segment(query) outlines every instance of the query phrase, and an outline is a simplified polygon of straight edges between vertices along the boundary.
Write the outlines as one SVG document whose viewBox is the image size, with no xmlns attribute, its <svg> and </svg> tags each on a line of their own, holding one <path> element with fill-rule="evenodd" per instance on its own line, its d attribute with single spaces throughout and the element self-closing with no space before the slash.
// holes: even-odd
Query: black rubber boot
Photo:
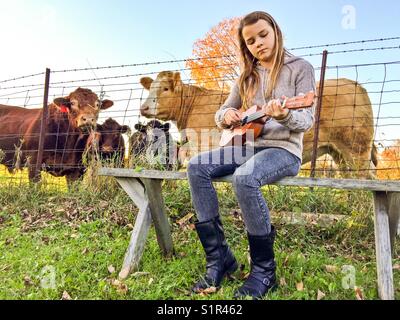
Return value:
<svg viewBox="0 0 400 320">
<path fill-rule="evenodd" d="M 222 225 L 220 218 L 217 217 L 213 219 L 205 222 L 196 223 L 195 226 L 200 240 L 206 254 L 206 274 L 200 281 L 196 283 L 192 289 L 194 292 L 199 293 L 211 287 L 219 288 L 220 285 L 224 277 L 233 273 L 237 270 L 238 266 L 237 262 L 226 242 Z"/>
<path fill-rule="evenodd" d="M 266 236 L 253 236 L 248 234 L 251 262 L 251 271 L 249 276 L 244 283 L 235 293 L 234 297 L 237 299 L 243 298 L 249 296 L 254 298 L 252 299 L 259 299 L 269 292 L 275 290 L 277 286 L 275 270 L 276 270 L 276 264 L 274 258 L 273 246 L 276 233 L 275 229 L 272 225 L 270 234 Z"/>
</svg>

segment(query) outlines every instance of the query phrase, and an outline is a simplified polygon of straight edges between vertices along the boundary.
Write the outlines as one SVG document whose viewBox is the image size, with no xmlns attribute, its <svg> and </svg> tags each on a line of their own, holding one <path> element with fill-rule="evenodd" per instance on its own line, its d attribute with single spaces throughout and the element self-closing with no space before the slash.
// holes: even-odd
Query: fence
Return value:
<svg viewBox="0 0 400 320">
<path fill-rule="evenodd" d="M 312 63 L 316 71 L 316 78 L 325 83 L 316 126 L 304 138 L 304 159 L 312 162 L 303 166 L 303 175 L 313 175 L 372 177 L 383 179 L 400 179 L 400 139 L 398 135 L 400 123 L 400 100 L 398 96 L 400 89 L 400 61 L 389 60 L 389 52 L 395 52 L 400 49 L 397 37 L 289 49 L 297 56 L 303 57 Z M 146 164 L 155 153 L 144 153 L 147 161 L 128 161 L 136 158 L 132 155 L 134 142 L 132 137 L 143 139 L 134 126 L 152 120 L 140 115 L 140 108 L 149 96 L 139 80 L 143 77 L 155 77 L 162 71 L 167 70 L 180 73 L 181 79 L 186 88 L 200 83 L 204 86 L 217 83 L 216 90 L 204 89 L 201 95 L 219 98 L 218 103 L 212 104 L 198 103 L 190 111 L 181 113 L 187 123 L 172 122 L 170 137 L 179 141 L 184 125 L 200 137 L 200 130 L 208 127 L 196 124 L 196 119 L 212 118 L 222 101 L 224 94 L 221 89 L 227 89 L 232 86 L 238 67 L 233 58 L 221 63 L 223 57 L 207 57 L 199 59 L 176 60 L 101 67 L 92 67 L 66 70 L 56 70 L 0 81 L 0 104 L 23 107 L 28 110 L 42 107 L 58 97 L 64 97 L 79 87 L 91 89 L 102 100 L 111 99 L 115 106 L 100 112 L 98 123 L 102 124 L 110 117 L 120 125 L 119 129 L 103 129 L 103 135 L 122 134 L 121 127 L 128 126 L 131 132 L 123 133 L 123 140 L 117 140 L 125 145 L 125 161 L 113 164 L 119 166 L 129 165 L 133 167 Z M 21 116 L 4 117 L 0 108 L 1 127 L 9 129 L 0 130 L 0 158 L 4 164 L 8 161 L 9 171 L 5 166 L 0 170 L 1 182 L 25 182 L 27 178 L 26 172 L 8 173 L 22 167 L 45 169 L 52 165 L 69 169 L 82 170 L 83 163 L 63 163 L 66 153 L 87 151 L 88 144 L 76 146 L 71 150 L 65 146 L 48 149 L 44 141 L 51 138 L 60 141 L 70 134 L 64 131 L 48 132 L 45 125 L 38 131 L 27 136 Z M 195 68 L 200 70 L 208 68 L 234 70 L 221 77 L 191 77 Z M 156 99 L 159 105 L 178 101 L 183 107 L 183 99 L 195 101 L 188 90 L 186 95 Z M 27 150 L 23 142 L 28 138 L 38 139 L 38 149 Z M 28 151 L 36 152 L 39 156 L 34 164 L 25 155 Z M 171 115 L 161 114 L 152 117 L 168 121 Z M 188 61 L 199 62 L 196 67 L 188 67 Z M 40 157 L 42 153 L 47 158 L 45 165 Z M 49 120 L 44 118 L 40 123 L 47 124 Z M 52 182 L 59 183 L 58 179 L 47 179 Z M 207 128 L 216 131 L 214 124 Z M 192 121 L 186 120 L 190 116 Z"/>
</svg>

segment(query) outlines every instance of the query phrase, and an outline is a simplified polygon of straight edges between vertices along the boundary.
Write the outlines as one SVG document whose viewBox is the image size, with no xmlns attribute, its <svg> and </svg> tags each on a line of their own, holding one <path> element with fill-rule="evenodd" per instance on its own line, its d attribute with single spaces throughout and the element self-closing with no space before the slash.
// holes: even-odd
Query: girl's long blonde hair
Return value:
<svg viewBox="0 0 400 320">
<path fill-rule="evenodd" d="M 259 61 L 251 53 L 248 49 L 242 34 L 243 28 L 246 26 L 254 24 L 261 19 L 267 21 L 273 29 L 275 36 L 275 46 L 272 53 L 273 57 L 272 67 L 269 73 L 268 80 L 268 85 L 265 94 L 266 98 L 271 98 L 273 90 L 277 82 L 278 77 L 283 66 L 285 55 L 290 55 L 283 46 L 283 36 L 280 28 L 272 16 L 265 12 L 259 11 L 255 11 L 245 16 L 240 22 L 238 30 L 238 37 L 243 67 L 243 71 L 239 79 L 239 85 L 240 95 L 242 99 L 244 109 L 247 109 L 250 105 L 260 84 L 261 80 L 256 68 Z"/>
</svg>

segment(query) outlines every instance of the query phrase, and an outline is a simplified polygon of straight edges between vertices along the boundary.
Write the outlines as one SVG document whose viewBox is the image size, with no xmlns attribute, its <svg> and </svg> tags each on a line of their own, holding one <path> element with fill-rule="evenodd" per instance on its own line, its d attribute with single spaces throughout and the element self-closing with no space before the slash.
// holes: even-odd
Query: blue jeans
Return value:
<svg viewBox="0 0 400 320">
<path fill-rule="evenodd" d="M 193 204 L 200 223 L 219 216 L 219 208 L 216 192 L 211 179 L 233 174 L 233 187 L 241 209 L 244 222 L 248 233 L 257 236 L 265 236 L 271 232 L 270 213 L 266 202 L 260 190 L 261 186 L 267 185 L 287 176 L 296 176 L 300 170 L 301 160 L 287 150 L 279 148 L 259 148 L 234 146 L 221 148 L 199 154 L 190 160 L 188 166 L 188 175 Z"/>
</svg>

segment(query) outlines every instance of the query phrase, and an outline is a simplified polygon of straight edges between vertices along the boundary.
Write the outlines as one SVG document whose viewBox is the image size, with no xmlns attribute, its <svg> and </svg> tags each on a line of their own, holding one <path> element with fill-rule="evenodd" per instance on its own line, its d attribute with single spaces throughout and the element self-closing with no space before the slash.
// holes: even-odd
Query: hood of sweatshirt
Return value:
<svg viewBox="0 0 400 320">
<path fill-rule="evenodd" d="M 288 65 L 299 60 L 303 60 L 302 58 L 292 55 L 286 55 L 284 59 L 284 65 Z M 260 64 L 258 64 L 256 68 L 259 71 L 267 71 L 268 74 L 269 70 L 265 68 Z"/>
</svg>

